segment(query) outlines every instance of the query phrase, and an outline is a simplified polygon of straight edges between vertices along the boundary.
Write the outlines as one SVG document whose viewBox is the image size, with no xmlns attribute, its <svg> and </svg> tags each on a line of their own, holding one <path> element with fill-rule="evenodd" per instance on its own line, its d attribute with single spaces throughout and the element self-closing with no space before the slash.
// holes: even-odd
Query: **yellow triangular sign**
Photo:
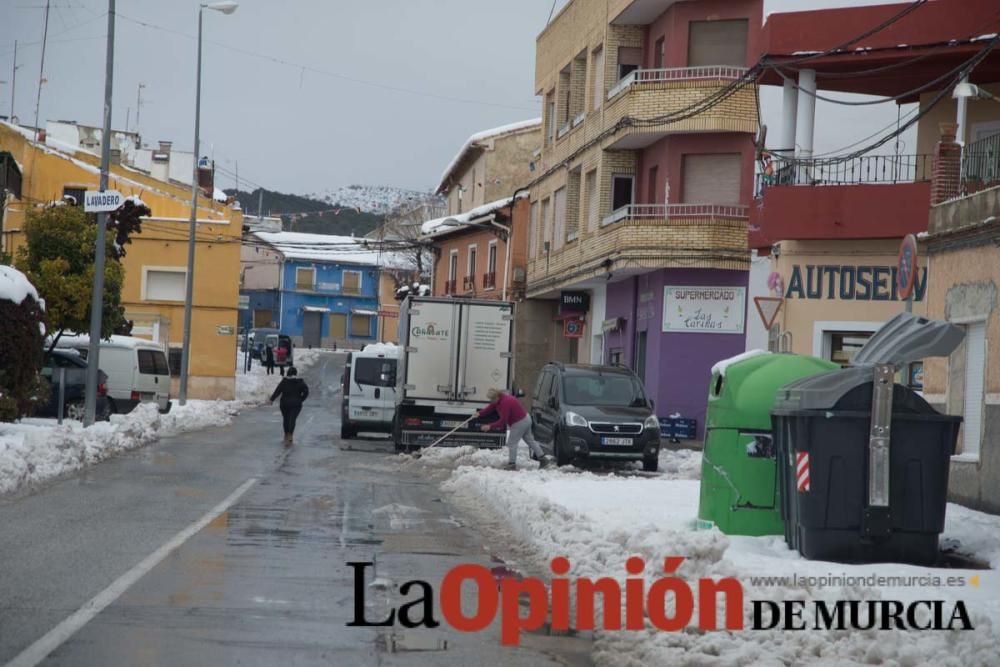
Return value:
<svg viewBox="0 0 1000 667">
<path fill-rule="evenodd" d="M 777 297 L 753 297 L 756 307 L 764 325 L 765 329 L 770 330 L 776 319 L 784 300 L 783 298 Z"/>
</svg>

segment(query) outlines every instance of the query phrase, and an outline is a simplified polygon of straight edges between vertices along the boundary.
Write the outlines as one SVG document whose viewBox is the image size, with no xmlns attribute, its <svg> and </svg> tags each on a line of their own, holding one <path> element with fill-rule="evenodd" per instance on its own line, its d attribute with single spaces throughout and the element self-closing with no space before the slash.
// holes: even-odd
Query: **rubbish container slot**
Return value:
<svg viewBox="0 0 1000 667">
<path fill-rule="evenodd" d="M 871 426 L 869 444 L 869 480 L 868 503 L 869 507 L 889 507 L 889 498 L 891 427 L 894 380 L 894 367 L 890 364 L 875 365 L 872 397 Z"/>
<path fill-rule="evenodd" d="M 890 320 L 864 344 L 855 356 L 852 362 L 854 366 L 870 366 L 878 364 L 891 364 L 897 367 L 929 357 L 945 357 L 950 355 L 964 339 L 964 330 L 948 322 L 932 320 L 905 312 L 899 314 Z"/>
</svg>

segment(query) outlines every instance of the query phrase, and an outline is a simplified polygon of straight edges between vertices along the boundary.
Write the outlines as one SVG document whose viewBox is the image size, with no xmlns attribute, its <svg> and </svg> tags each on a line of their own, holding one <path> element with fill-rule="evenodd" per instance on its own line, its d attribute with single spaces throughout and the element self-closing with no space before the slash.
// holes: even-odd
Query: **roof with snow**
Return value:
<svg viewBox="0 0 1000 667">
<path fill-rule="evenodd" d="M 29 295 L 38 303 L 39 297 L 37 290 L 23 273 L 10 266 L 0 265 L 0 299 L 9 300 L 16 304 L 21 304 Z"/>
<path fill-rule="evenodd" d="M 467 212 L 426 221 L 421 226 L 421 237 L 434 237 L 439 236 L 457 231 L 480 219 L 484 218 L 501 210 L 510 207 L 513 201 L 514 197 L 507 197 L 472 209 Z M 516 198 L 520 199 L 528 196 L 528 192 L 520 192 Z"/>
<path fill-rule="evenodd" d="M 501 137 L 526 131 L 533 131 L 541 128 L 541 118 L 536 118 L 506 125 L 478 132 L 469 137 L 444 171 L 439 184 L 435 191 L 436 194 L 441 194 L 446 191 L 451 177 L 457 168 L 465 159 L 470 152 L 478 147 L 484 142 L 494 140 Z"/>
<path fill-rule="evenodd" d="M 314 262 L 343 263 L 394 268 L 403 268 L 408 266 L 406 257 L 403 253 L 390 251 L 380 251 L 377 243 L 373 243 L 366 239 L 346 236 L 327 235 L 291 232 L 266 232 L 258 231 L 251 234 L 271 246 L 287 259 Z"/>
</svg>

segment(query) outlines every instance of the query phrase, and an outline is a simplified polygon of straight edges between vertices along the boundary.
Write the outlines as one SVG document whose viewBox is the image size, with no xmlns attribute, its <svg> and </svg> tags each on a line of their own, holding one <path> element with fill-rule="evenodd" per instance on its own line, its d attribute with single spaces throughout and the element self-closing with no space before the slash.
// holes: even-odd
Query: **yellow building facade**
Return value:
<svg viewBox="0 0 1000 667">
<path fill-rule="evenodd" d="M 177 381 L 184 322 L 183 314 L 191 192 L 187 184 L 155 179 L 147 173 L 121 164 L 110 167 L 109 188 L 141 197 L 153 214 L 143 220 L 141 233 L 133 236 L 122 261 L 125 272 L 122 299 L 127 318 L 133 322 L 133 335 L 160 343 L 169 354 L 173 379 L 171 394 L 177 396 Z M 229 400 L 235 398 L 236 342 L 238 308 L 242 211 L 206 198 L 199 200 L 188 397 Z M 13 255 L 24 241 L 23 228 L 26 212 L 82 190 L 99 189 L 99 158 L 94 154 L 67 146 L 54 147 L 34 140 L 30 131 L 0 122 L 0 150 L 12 153 L 22 172 L 21 194 L 8 199 L 2 227 L 2 249 Z"/>
</svg>

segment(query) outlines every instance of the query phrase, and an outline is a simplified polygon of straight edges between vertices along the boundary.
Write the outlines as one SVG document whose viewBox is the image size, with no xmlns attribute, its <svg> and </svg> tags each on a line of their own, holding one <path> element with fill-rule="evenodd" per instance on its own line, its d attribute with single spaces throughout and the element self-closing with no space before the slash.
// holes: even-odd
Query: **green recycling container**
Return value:
<svg viewBox="0 0 1000 667">
<path fill-rule="evenodd" d="M 772 434 L 771 410 L 779 388 L 798 379 L 840 368 L 837 364 L 813 357 L 790 354 L 759 353 L 742 355 L 715 365 L 709 389 L 698 518 L 700 527 L 716 527 L 725 534 L 748 535 L 778 535 L 784 533 L 779 501 Z"/>
</svg>

